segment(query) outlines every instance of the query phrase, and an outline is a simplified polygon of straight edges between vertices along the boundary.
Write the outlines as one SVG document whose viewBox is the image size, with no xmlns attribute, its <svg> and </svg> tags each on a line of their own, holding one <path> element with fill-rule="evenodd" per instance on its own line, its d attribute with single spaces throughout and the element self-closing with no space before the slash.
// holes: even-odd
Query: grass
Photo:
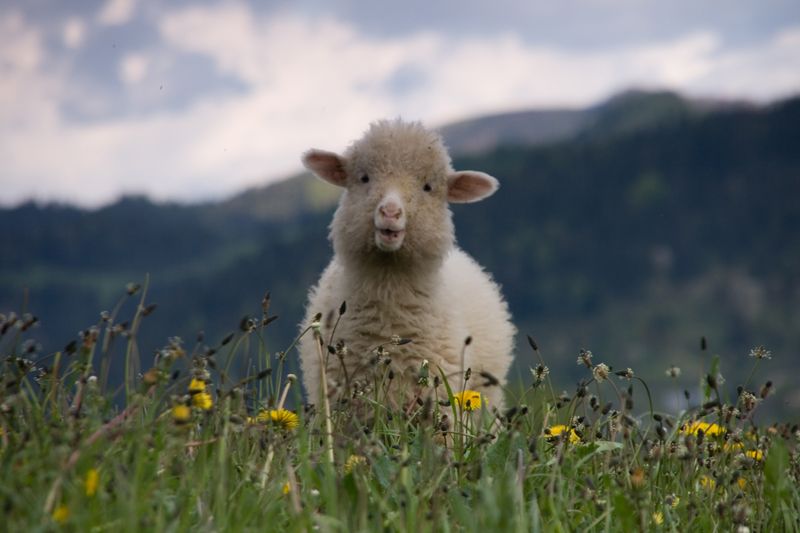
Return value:
<svg viewBox="0 0 800 533">
<path fill-rule="evenodd" d="M 629 370 L 613 372 L 584 350 L 578 355 L 587 377 L 570 393 L 555 393 L 538 345 L 530 338 L 531 378 L 528 387 L 506 391 L 508 408 L 501 412 L 469 393 L 470 387 L 487 378 L 477 373 L 451 384 L 433 368 L 420 368 L 418 391 L 441 385 L 431 399 L 408 402 L 392 387 L 391 352 L 403 339 L 387 339 L 375 361 L 388 367 L 371 385 L 352 388 L 318 407 L 304 406 L 297 378 L 284 375 L 283 363 L 293 352 L 268 353 L 263 345 L 271 322 L 268 296 L 262 304 L 262 318 L 243 321 L 239 332 L 210 347 L 201 338 L 191 350 L 173 338 L 150 360 L 140 354 L 136 334 L 151 319 L 145 290 L 131 285 L 119 305 L 62 352 L 43 354 L 25 338 L 37 322 L 29 315 L 1 317 L 3 367 L 0 394 L 0 504 L 4 509 L 5 530 L 144 531 L 246 531 L 251 530 L 320 531 L 796 531 L 800 522 L 800 431 L 786 423 L 758 428 L 752 417 L 771 390 L 749 391 L 754 374 L 771 354 L 754 348 L 749 382 L 729 401 L 718 379 L 718 361 L 705 378 L 705 402 L 677 413 L 653 413 L 646 382 Z M 110 365 L 124 365 L 125 382 L 115 390 L 106 383 Z M 124 320 L 116 315 L 126 298 L 140 298 L 134 316 Z M 247 366 L 246 378 L 234 381 L 229 368 Z M 303 334 L 317 335 L 311 326 Z"/>
</svg>

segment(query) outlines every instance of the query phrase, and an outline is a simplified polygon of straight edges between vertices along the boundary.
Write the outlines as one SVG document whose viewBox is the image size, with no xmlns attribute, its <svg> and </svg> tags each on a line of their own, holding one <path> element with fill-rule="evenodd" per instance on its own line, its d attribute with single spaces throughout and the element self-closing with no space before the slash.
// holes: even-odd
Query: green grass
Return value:
<svg viewBox="0 0 800 533">
<path fill-rule="evenodd" d="M 269 335 L 269 302 L 265 299 L 262 319 L 244 323 L 236 335 L 210 347 L 201 340 L 190 349 L 174 338 L 151 359 L 140 354 L 136 334 L 148 322 L 146 292 L 131 289 L 125 298 L 139 297 L 136 315 L 124 320 L 113 311 L 84 333 L 74 350 L 43 355 L 23 339 L 34 325 L 29 317 L 3 317 L 0 323 L 3 366 L 0 396 L 0 497 L 6 530 L 155 531 L 541 531 L 795 531 L 800 519 L 800 432 L 787 424 L 757 428 L 751 420 L 763 393 L 727 399 L 714 378 L 706 378 L 705 404 L 676 414 L 653 412 L 646 383 L 637 376 L 610 374 L 606 379 L 600 361 L 586 359 L 586 378 L 571 394 L 553 392 L 537 344 L 531 341 L 530 366 L 541 375 L 526 387 L 507 391 L 508 409 L 501 412 L 487 405 L 468 413 L 452 395 L 486 378 L 477 375 L 449 384 L 432 367 L 423 382 L 443 384 L 429 401 L 406 401 L 393 389 L 389 363 L 381 379 L 332 399 L 329 406 L 304 407 L 299 382 L 283 373 L 283 362 L 295 352 L 266 353 L 263 340 Z M 125 384 L 113 391 L 105 383 L 109 365 L 124 365 Z M 236 365 L 249 367 L 248 377 L 235 381 L 227 371 Z M 389 358 L 397 340 L 388 340 L 381 348 Z M 767 361 L 752 358 L 753 370 Z"/>
</svg>

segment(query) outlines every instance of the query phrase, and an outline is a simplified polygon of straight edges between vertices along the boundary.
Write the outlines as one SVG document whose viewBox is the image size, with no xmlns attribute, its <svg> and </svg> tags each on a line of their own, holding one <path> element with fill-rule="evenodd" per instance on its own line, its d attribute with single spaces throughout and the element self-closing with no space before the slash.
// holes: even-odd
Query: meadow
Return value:
<svg viewBox="0 0 800 533">
<path fill-rule="evenodd" d="M 743 347 L 739 360 L 715 360 L 705 375 L 697 375 L 699 393 L 683 392 L 680 412 L 654 412 L 646 380 L 664 373 L 677 378 L 680 368 L 660 368 L 658 360 L 641 369 L 620 368 L 589 349 L 575 350 L 576 363 L 585 371 L 583 379 L 566 392 L 554 387 L 545 351 L 529 336 L 529 352 L 516 354 L 531 368 L 526 383 L 508 388 L 505 408 L 489 405 L 469 387 L 495 378 L 466 369 L 461 376 L 443 376 L 424 364 L 419 367 L 418 394 L 410 400 L 393 386 L 392 348 L 414 339 L 388 338 L 370 355 L 381 379 L 353 384 L 328 401 L 306 405 L 298 378 L 284 370 L 287 359 L 297 357 L 292 344 L 275 353 L 266 348 L 273 316 L 268 294 L 254 316 L 242 319 L 239 330 L 218 341 L 171 338 L 155 354 L 143 352 L 138 341 L 142 329 L 158 319 L 158 310 L 147 300 L 147 283 L 127 286 L 118 303 L 59 352 L 45 353 L 27 336 L 40 325 L 33 315 L 12 313 L 0 316 L 0 353 L 4 359 L 0 389 L 0 498 L 6 531 L 576 531 L 795 531 L 800 529 L 800 431 L 793 421 L 765 426 L 757 423 L 759 411 L 773 392 L 768 376 L 771 353 L 766 347 Z M 720 366 L 751 366 L 748 379 L 738 387 L 720 380 Z M 302 334 L 318 338 L 321 358 L 336 358 L 345 347 L 321 338 L 314 322 Z M 125 376 L 121 384 L 108 379 L 120 365 Z"/>
</svg>

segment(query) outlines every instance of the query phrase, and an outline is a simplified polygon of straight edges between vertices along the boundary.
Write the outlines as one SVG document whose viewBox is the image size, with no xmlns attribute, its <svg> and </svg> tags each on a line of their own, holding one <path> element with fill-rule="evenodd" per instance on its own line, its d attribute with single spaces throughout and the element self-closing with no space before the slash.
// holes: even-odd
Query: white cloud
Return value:
<svg viewBox="0 0 800 533">
<path fill-rule="evenodd" d="M 125 83 L 130 85 L 139 83 L 143 81 L 147 75 L 149 67 L 149 60 L 145 55 L 138 53 L 133 53 L 125 56 L 122 60 L 119 66 L 119 78 Z"/>
<path fill-rule="evenodd" d="M 102 25 L 109 26 L 123 25 L 129 22 L 133 17 L 136 6 L 136 0 L 106 0 L 97 16 L 97 22 Z"/>
<path fill-rule="evenodd" d="M 68 18 L 64 23 L 62 29 L 62 40 L 65 46 L 69 48 L 74 49 L 81 47 L 85 41 L 87 33 L 87 27 L 85 22 L 79 17 L 73 17 Z"/>
<path fill-rule="evenodd" d="M 13 203 L 31 195 L 44 199 L 67 199 L 91 206 L 110 201 L 121 191 L 144 191 L 158 198 L 193 199 L 231 193 L 252 184 L 291 173 L 299 168 L 299 153 L 311 146 L 340 150 L 375 118 L 400 115 L 436 124 L 474 114 L 537 106 L 560 105 L 583 106 L 630 86 L 669 87 L 695 94 L 770 99 L 800 89 L 800 27 L 783 33 L 769 41 L 741 50 L 725 50 L 717 34 L 702 31 L 647 46 L 583 51 L 531 46 L 515 35 L 450 39 L 429 32 L 402 38 L 366 37 L 345 23 L 332 19 L 310 19 L 289 15 L 259 17 L 242 4 L 176 10 L 161 19 L 159 29 L 164 40 L 143 54 L 131 54 L 122 59 L 118 75 L 138 93 L 146 84 L 152 56 L 187 53 L 209 57 L 220 75 L 236 79 L 244 89 L 234 94 L 201 94 L 189 105 L 165 111 L 162 105 L 145 114 L 78 123 L 71 122 L 59 112 L 62 95 L 71 87 L 68 73 L 45 67 L 41 35 L 19 17 L 0 20 L 0 119 L 10 114 L 14 121 L 0 120 L 0 203 Z"/>
</svg>

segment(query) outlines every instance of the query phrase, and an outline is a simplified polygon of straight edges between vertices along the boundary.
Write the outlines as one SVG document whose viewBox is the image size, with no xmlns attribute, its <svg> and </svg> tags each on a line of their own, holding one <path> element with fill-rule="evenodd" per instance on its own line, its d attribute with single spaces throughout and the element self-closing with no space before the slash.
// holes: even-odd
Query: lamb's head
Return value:
<svg viewBox="0 0 800 533">
<path fill-rule="evenodd" d="M 322 179 L 345 189 L 331 227 L 331 235 L 336 252 L 348 258 L 398 264 L 407 261 L 421 262 L 441 260 L 453 244 L 454 234 L 448 202 L 466 203 L 480 200 L 492 194 L 497 188 L 497 181 L 487 174 L 473 171 L 454 171 L 448 154 L 438 133 L 425 129 L 419 122 L 405 122 L 399 120 L 374 122 L 361 139 L 353 143 L 343 155 L 315 149 L 306 152 L 303 157 L 304 165 Z"/>
</svg>

